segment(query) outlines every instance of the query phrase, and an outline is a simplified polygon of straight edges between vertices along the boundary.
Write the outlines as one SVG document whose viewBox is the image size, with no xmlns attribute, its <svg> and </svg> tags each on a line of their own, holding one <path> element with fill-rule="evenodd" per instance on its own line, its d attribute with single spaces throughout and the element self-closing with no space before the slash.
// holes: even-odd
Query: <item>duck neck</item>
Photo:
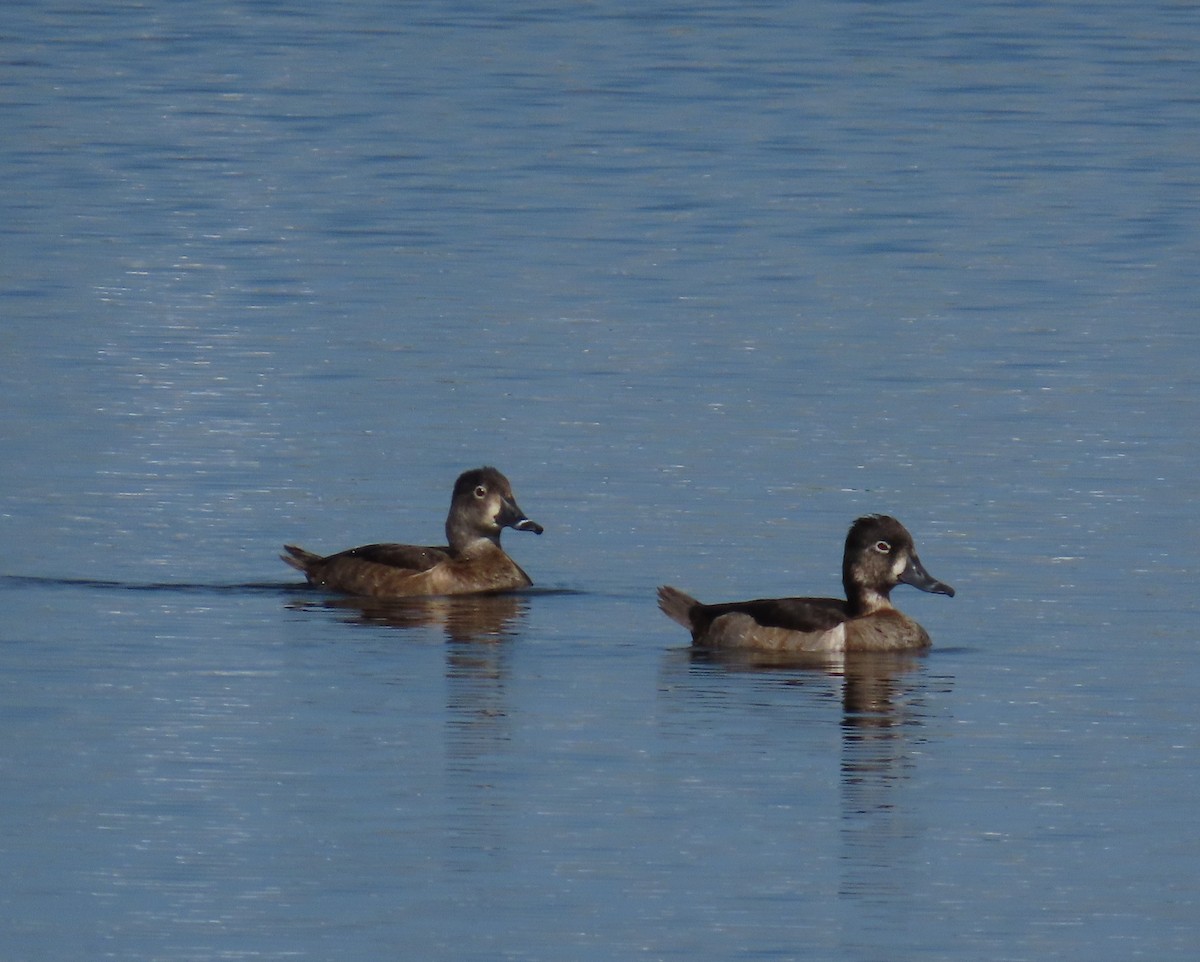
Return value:
<svg viewBox="0 0 1200 962">
<path fill-rule="evenodd" d="M 448 545 L 452 553 L 459 555 L 478 549 L 484 545 L 490 544 L 499 547 L 499 532 L 493 535 L 482 533 L 470 525 L 452 517 L 447 519 L 445 531 Z"/>
<path fill-rule="evenodd" d="M 844 577 L 844 587 L 850 612 L 855 617 L 866 615 L 879 611 L 893 608 L 888 591 L 881 591 L 856 582 L 847 573 Z"/>
</svg>

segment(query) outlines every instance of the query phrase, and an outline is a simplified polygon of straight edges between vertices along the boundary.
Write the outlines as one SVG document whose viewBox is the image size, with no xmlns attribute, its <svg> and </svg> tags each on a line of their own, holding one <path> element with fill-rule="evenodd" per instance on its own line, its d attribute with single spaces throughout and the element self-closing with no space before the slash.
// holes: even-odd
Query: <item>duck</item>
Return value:
<svg viewBox="0 0 1200 962">
<path fill-rule="evenodd" d="M 933 644 L 925 628 L 893 606 L 889 595 L 898 584 L 905 583 L 926 592 L 954 597 L 953 587 L 931 576 L 920 561 L 912 536 L 896 518 L 875 513 L 855 519 L 846 537 L 843 558 L 843 585 L 846 598 L 801 597 L 704 604 L 679 589 L 664 584 L 658 590 L 658 605 L 664 614 L 691 632 L 694 648 L 788 653 L 823 652 L 829 653 L 914 651 L 929 648 Z"/>
<path fill-rule="evenodd" d="M 323 556 L 294 545 L 285 545 L 281 560 L 304 574 L 309 584 L 360 597 L 392 598 L 495 593 L 525 588 L 534 582 L 501 547 L 500 534 L 505 527 L 542 535 L 544 528 L 529 518 L 517 504 L 509 481 L 497 468 L 486 466 L 461 473 L 455 483 L 445 527 L 447 546 L 423 546 L 387 543 L 365 545 Z"/>
</svg>

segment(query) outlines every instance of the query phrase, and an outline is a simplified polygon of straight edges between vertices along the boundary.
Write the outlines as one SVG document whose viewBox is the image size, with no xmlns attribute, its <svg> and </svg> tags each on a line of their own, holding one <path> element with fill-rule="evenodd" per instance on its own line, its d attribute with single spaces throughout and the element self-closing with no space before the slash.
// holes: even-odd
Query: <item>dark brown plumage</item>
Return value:
<svg viewBox="0 0 1200 962">
<path fill-rule="evenodd" d="M 324 557 L 293 545 L 286 545 L 282 560 L 306 575 L 308 583 L 359 596 L 383 598 L 496 592 L 531 586 L 532 580 L 500 547 L 500 532 L 506 527 L 542 534 L 543 528 L 528 518 L 516 503 L 509 481 L 496 468 L 484 467 L 462 473 L 456 482 L 446 523 L 447 546 L 423 546 L 384 543 L 364 545 Z"/>
<path fill-rule="evenodd" d="M 770 651 L 887 651 L 925 648 L 932 643 L 923 627 L 894 608 L 890 600 L 891 589 L 903 582 L 928 592 L 954 595 L 954 589 L 930 576 L 921 563 L 911 535 L 895 518 L 872 514 L 855 521 L 847 535 L 843 558 L 843 584 L 847 599 L 823 598 L 764 599 L 707 605 L 668 585 L 658 588 L 659 608 L 670 618 L 689 630 L 697 647 L 747 649 Z"/>
</svg>

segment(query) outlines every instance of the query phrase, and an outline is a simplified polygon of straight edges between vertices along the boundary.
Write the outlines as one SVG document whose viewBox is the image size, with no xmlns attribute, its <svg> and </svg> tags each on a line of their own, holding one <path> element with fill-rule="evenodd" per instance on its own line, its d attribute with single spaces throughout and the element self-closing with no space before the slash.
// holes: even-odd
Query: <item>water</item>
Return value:
<svg viewBox="0 0 1200 962">
<path fill-rule="evenodd" d="M 4 136 L 0 149 L 0 535 L 3 927 L 7 959 L 888 959 L 1180 959 L 1193 957 L 1200 895 L 1194 602 L 1197 406 L 1198 13 L 1185 4 L 479 4 L 6 3 L 0 15 Z M 697 660 L 652 602 L 655 585 L 672 582 L 706 600 L 836 590 L 843 531 L 865 511 L 891 511 L 911 527 L 928 570 L 959 589 L 953 600 L 900 589 L 895 599 L 934 635 L 929 657 L 822 672 Z M 301 589 L 275 556 L 284 540 L 327 551 L 375 540 L 437 541 L 455 474 L 495 462 L 546 535 L 504 539 L 538 587 L 512 599 L 359 608 Z"/>
</svg>

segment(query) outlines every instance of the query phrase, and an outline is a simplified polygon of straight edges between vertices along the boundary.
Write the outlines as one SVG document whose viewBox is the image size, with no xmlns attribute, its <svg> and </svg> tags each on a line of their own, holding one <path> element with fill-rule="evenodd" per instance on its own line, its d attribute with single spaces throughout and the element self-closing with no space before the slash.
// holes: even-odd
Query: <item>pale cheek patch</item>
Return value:
<svg viewBox="0 0 1200 962">
<path fill-rule="evenodd" d="M 899 556 L 894 563 L 892 568 L 894 577 L 898 579 L 905 569 L 907 565 L 907 559 Z"/>
</svg>

